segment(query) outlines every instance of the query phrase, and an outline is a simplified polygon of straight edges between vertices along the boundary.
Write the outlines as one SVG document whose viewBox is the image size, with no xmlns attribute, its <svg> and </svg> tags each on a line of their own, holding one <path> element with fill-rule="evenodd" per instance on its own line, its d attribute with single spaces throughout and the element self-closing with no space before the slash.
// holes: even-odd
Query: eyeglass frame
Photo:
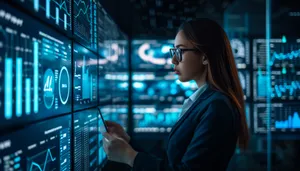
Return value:
<svg viewBox="0 0 300 171">
<path fill-rule="evenodd" d="M 183 52 L 188 51 L 200 51 L 198 49 L 194 48 L 171 48 L 170 47 L 169 52 L 172 59 L 175 54 L 176 60 L 178 60 L 178 62 L 181 62 L 182 60 L 182 56 Z M 180 50 L 180 56 L 177 56 L 176 54 L 176 50 Z M 174 51 L 174 55 L 172 55 L 172 51 Z"/>
</svg>

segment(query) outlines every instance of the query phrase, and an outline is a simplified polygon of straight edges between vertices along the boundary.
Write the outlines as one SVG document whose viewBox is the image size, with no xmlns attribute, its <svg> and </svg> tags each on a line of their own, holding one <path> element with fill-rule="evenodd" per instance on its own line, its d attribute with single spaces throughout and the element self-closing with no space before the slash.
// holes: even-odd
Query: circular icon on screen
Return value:
<svg viewBox="0 0 300 171">
<path fill-rule="evenodd" d="M 68 101 L 70 92 L 70 79 L 68 71 L 66 67 L 62 67 L 60 71 L 58 84 L 59 88 L 58 87 L 59 93 L 59 95 L 61 103 L 65 105 Z"/>
<path fill-rule="evenodd" d="M 52 70 L 51 69 L 47 69 L 44 75 L 43 84 L 43 91 L 44 95 L 43 93 L 44 103 L 46 108 L 49 109 L 51 108 L 54 102 L 54 87 L 55 89 L 54 80 L 54 74 Z"/>
<path fill-rule="evenodd" d="M 230 41 L 233 52 L 234 57 L 246 58 L 245 57 L 245 47 L 242 41 L 238 39 L 233 39 Z"/>
<path fill-rule="evenodd" d="M 165 54 L 169 55 L 169 49 L 172 48 L 171 45 L 163 45 L 163 47 L 155 47 L 155 43 L 154 45 L 149 43 L 144 43 L 139 47 L 137 52 L 139 57 L 144 61 L 147 62 L 152 63 L 150 64 L 161 65 L 172 64 L 171 61 L 171 59 L 165 57 Z"/>
</svg>

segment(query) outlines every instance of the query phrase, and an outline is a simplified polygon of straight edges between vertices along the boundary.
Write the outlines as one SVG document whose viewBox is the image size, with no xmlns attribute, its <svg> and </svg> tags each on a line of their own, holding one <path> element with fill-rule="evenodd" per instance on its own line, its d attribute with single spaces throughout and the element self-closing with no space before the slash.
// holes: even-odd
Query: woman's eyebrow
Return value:
<svg viewBox="0 0 300 171">
<path fill-rule="evenodd" d="M 177 47 L 177 48 L 181 46 L 184 46 L 185 48 L 185 45 L 181 44 L 175 46 Z"/>
</svg>

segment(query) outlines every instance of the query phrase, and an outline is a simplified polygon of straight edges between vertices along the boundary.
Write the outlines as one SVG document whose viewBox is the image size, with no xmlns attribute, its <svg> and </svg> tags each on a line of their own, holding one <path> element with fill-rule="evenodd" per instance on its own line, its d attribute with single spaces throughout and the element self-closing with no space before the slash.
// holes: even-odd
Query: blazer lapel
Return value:
<svg viewBox="0 0 300 171">
<path fill-rule="evenodd" d="M 197 105 L 198 106 L 201 102 L 202 101 L 209 97 L 214 91 L 210 86 L 209 86 L 199 97 L 193 104 L 185 113 L 176 123 L 173 127 L 169 135 L 169 138 L 167 139 L 170 139 L 174 133 L 181 124 L 190 114 L 194 109 Z"/>
</svg>

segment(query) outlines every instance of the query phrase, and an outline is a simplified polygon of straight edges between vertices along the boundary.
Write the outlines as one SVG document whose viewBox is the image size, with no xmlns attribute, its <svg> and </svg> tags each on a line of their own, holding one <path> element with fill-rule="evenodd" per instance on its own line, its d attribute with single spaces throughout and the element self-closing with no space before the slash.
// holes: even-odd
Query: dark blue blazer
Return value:
<svg viewBox="0 0 300 171">
<path fill-rule="evenodd" d="M 135 171 L 211 171 L 222 171 L 226 170 L 229 162 L 235 151 L 237 141 L 239 126 L 239 115 L 237 110 L 226 95 L 214 90 L 210 85 L 202 94 L 181 118 L 173 127 L 172 131 L 170 133 L 167 148 L 163 158 L 159 158 L 144 152 L 139 152 L 135 159 L 132 170 Z"/>
</svg>

